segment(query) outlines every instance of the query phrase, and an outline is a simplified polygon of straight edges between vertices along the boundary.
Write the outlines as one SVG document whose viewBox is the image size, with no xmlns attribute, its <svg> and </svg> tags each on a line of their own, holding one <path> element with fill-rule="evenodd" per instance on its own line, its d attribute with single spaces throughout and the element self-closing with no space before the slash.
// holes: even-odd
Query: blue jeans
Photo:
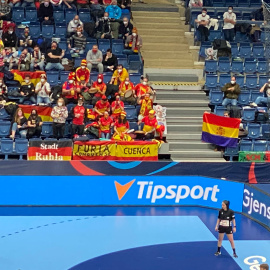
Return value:
<svg viewBox="0 0 270 270">
<path fill-rule="evenodd" d="M 106 133 L 102 132 L 101 134 L 101 138 L 106 139 L 110 139 L 110 133 Z"/>
<path fill-rule="evenodd" d="M 229 103 L 230 104 L 234 106 L 238 105 L 237 104 L 237 100 L 235 99 L 233 99 L 225 98 L 222 103 L 222 106 L 226 107 Z"/>
<path fill-rule="evenodd" d="M 36 102 L 36 98 L 33 96 L 28 97 L 30 96 L 22 96 L 21 98 L 20 96 L 19 103 L 19 104 L 23 104 L 25 100 L 26 101 L 28 100 L 31 101 L 34 105 Z"/>
<path fill-rule="evenodd" d="M 257 97 L 255 101 L 255 102 L 257 105 L 261 103 L 265 103 L 266 105 L 268 102 L 268 97 Z"/>
<path fill-rule="evenodd" d="M 51 104 L 51 101 L 49 97 L 45 97 L 37 96 L 37 104 L 43 103 L 46 104 Z"/>
<path fill-rule="evenodd" d="M 225 40 L 231 42 L 233 42 L 235 36 L 235 32 L 234 28 L 232 29 L 223 29 L 224 35 Z"/>
<path fill-rule="evenodd" d="M 44 62 L 40 62 L 38 65 L 38 67 L 35 67 L 33 63 L 30 64 L 30 71 L 40 70 L 44 70 Z"/>
<path fill-rule="evenodd" d="M 13 131 L 17 132 L 14 134 L 20 135 L 21 138 L 26 138 L 27 133 L 27 129 L 23 129 L 19 130 L 17 126 L 19 125 L 15 122 L 14 122 L 12 126 L 12 131 Z"/>
<path fill-rule="evenodd" d="M 35 6 L 34 2 L 27 2 L 23 1 L 23 4 L 22 2 L 21 7 L 25 7 L 23 8 L 27 7 L 31 7 L 35 8 Z"/>
<path fill-rule="evenodd" d="M 71 49 L 70 50 L 70 54 L 72 54 L 76 53 L 77 50 L 79 50 L 78 54 L 84 54 L 84 50 L 79 48 L 73 48 Z"/>
<path fill-rule="evenodd" d="M 47 63 L 46 67 L 44 68 L 47 70 L 53 70 L 51 69 L 62 70 L 60 71 L 64 70 L 64 68 L 61 63 Z"/>
</svg>

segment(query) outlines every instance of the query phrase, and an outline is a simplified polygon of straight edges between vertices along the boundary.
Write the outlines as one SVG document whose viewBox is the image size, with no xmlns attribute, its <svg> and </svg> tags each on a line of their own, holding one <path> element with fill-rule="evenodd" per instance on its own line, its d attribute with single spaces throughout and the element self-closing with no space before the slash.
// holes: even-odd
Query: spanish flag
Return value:
<svg viewBox="0 0 270 270">
<path fill-rule="evenodd" d="M 24 72 L 17 70 L 11 70 L 11 71 L 14 75 L 14 80 L 19 81 L 21 83 L 24 79 L 26 74 L 30 75 L 30 79 L 32 83 L 33 83 L 35 87 L 36 85 L 40 80 L 41 73 L 42 74 L 47 74 L 43 71 L 27 72 L 28 71 Z"/>
<path fill-rule="evenodd" d="M 214 114 L 208 113 L 204 113 L 203 117 L 202 136 L 202 141 L 225 147 L 235 147 L 237 146 L 239 130 L 239 126 L 241 122 L 241 119 L 231 118 L 218 116 Z"/>
<path fill-rule="evenodd" d="M 41 106 L 23 105 L 19 105 L 19 107 L 23 110 L 24 116 L 25 116 L 27 120 L 34 108 L 36 110 L 38 114 L 41 118 L 43 122 L 52 122 L 51 114 L 52 108 L 48 106 Z"/>
</svg>

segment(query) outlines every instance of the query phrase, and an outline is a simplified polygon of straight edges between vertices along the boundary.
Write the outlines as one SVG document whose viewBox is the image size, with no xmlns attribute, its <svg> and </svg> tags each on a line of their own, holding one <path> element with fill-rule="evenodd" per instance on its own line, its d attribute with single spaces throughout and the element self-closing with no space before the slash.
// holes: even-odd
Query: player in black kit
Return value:
<svg viewBox="0 0 270 270">
<path fill-rule="evenodd" d="M 216 253 L 215 254 L 216 256 L 221 255 L 221 247 L 225 232 L 230 242 L 231 246 L 233 250 L 233 255 L 236 259 L 238 257 L 236 254 L 233 236 L 234 235 L 232 234 L 236 232 L 236 228 L 235 215 L 234 213 L 229 207 L 230 202 L 226 200 L 225 199 L 222 203 L 222 209 L 219 210 L 219 213 L 216 225 L 215 230 L 219 232 L 218 243 L 218 249 Z M 232 226 L 233 223 L 233 228 Z"/>
</svg>

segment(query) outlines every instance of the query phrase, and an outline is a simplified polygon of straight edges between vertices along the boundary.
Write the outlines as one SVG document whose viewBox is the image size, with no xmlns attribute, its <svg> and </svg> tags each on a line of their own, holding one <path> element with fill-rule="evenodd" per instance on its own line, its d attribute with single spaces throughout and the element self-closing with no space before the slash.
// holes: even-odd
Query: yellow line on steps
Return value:
<svg viewBox="0 0 270 270">
<path fill-rule="evenodd" d="M 198 82 L 151 82 L 152 85 L 169 85 L 169 86 L 173 85 L 177 86 L 175 85 L 182 86 L 197 86 L 198 84 Z"/>
</svg>

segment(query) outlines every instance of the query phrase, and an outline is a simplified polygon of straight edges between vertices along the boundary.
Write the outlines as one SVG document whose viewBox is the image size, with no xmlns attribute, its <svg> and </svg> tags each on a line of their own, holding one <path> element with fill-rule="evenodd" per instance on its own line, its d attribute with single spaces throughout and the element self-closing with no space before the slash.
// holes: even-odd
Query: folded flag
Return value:
<svg viewBox="0 0 270 270">
<path fill-rule="evenodd" d="M 26 74 L 30 75 L 30 79 L 32 83 L 33 83 L 35 87 L 36 85 L 40 80 L 41 73 L 42 74 L 47 74 L 43 71 L 27 72 L 28 71 L 24 72 L 26 71 L 23 72 L 18 70 L 11 70 L 11 71 L 14 75 L 14 80 L 19 81 L 19 83 L 22 83 L 22 80 L 23 82 Z"/>
<path fill-rule="evenodd" d="M 214 114 L 206 113 L 205 112 L 203 116 L 202 137 L 202 141 L 225 147 L 236 147 L 238 142 L 239 126 L 241 122 L 241 119 L 225 117 L 218 116 Z"/>
</svg>

